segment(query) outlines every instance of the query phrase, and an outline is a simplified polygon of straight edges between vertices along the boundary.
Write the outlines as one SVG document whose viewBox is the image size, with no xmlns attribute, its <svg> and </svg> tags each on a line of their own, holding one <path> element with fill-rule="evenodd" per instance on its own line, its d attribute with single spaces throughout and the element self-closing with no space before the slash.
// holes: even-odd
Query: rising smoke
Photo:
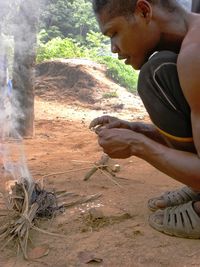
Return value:
<svg viewBox="0 0 200 267">
<path fill-rule="evenodd" d="M 19 130 L 19 121 L 24 119 L 24 113 L 19 101 L 20 96 L 18 90 L 13 90 L 12 83 L 13 58 L 14 50 L 13 34 L 12 30 L 17 29 L 18 25 L 15 24 L 13 18 L 15 16 L 14 11 L 14 6 L 17 7 L 20 2 L 15 0 L 0 0 L 0 73 L 0 174 L 4 180 L 13 179 L 22 182 L 25 178 L 31 185 L 32 178 L 29 172 L 24 151 L 23 140 Z"/>
</svg>

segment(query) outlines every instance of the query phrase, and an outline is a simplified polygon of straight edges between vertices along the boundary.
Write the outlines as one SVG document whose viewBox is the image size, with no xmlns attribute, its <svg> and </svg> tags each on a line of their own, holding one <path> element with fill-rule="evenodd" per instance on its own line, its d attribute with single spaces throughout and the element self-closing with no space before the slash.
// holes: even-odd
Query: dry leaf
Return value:
<svg viewBox="0 0 200 267">
<path fill-rule="evenodd" d="M 32 249 L 28 252 L 28 258 L 33 259 L 38 259 L 48 255 L 49 253 L 49 247 L 46 245 L 42 245 L 44 246 L 39 246 Z"/>
</svg>

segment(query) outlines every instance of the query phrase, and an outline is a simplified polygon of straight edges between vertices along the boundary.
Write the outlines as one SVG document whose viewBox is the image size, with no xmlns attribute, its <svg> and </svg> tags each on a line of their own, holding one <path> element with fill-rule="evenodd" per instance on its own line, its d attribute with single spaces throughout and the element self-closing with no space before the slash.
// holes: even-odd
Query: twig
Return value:
<svg viewBox="0 0 200 267">
<path fill-rule="evenodd" d="M 49 232 L 39 228 L 35 226 L 30 227 L 34 230 L 35 230 L 44 234 L 53 235 L 51 236 L 66 238 L 67 236 L 54 233 Z"/>
<path fill-rule="evenodd" d="M 65 192 L 58 194 L 56 191 L 56 195 L 57 199 L 69 196 L 78 196 L 78 195 L 72 192 Z"/>
<path fill-rule="evenodd" d="M 102 169 L 107 167 L 107 165 L 106 165 L 109 159 L 108 155 L 104 154 L 103 154 L 101 158 L 98 162 L 94 164 L 94 166 L 89 172 L 85 174 L 84 181 L 85 181 L 89 180 L 92 175 L 99 169 Z"/>
<path fill-rule="evenodd" d="M 131 179 L 123 177 L 117 176 L 115 176 L 116 179 L 127 180 L 131 180 Z"/>
<path fill-rule="evenodd" d="M 6 224 L 5 225 L 0 227 L 0 240 L 1 238 L 1 237 L 5 232 L 7 229 L 9 224 L 8 223 Z"/>
<path fill-rule="evenodd" d="M 18 238 L 19 242 L 23 255 L 26 260 L 28 260 L 27 252 L 25 250 L 25 248 L 24 248 L 22 239 L 20 237 Z"/>
<path fill-rule="evenodd" d="M 1 250 L 2 250 L 13 240 L 16 235 L 17 234 L 13 235 L 12 235 L 4 244 L 0 249 Z"/>
<path fill-rule="evenodd" d="M 5 241 L 1 249 L 5 248 L 10 242 L 14 240 L 22 252 L 24 258 L 28 260 L 28 255 L 27 255 L 29 236 L 30 230 L 34 230 L 39 232 L 57 237 L 67 238 L 63 235 L 49 232 L 45 230 L 39 228 L 35 226 L 35 221 L 40 215 L 46 218 L 50 218 L 47 216 L 54 216 L 58 210 L 62 209 L 62 206 L 58 205 L 57 200 L 58 198 L 62 199 L 63 197 L 72 196 L 79 196 L 78 200 L 63 204 L 63 207 L 69 207 L 76 204 L 80 204 L 97 199 L 101 196 L 101 194 L 97 194 L 80 198 L 80 196 L 71 192 L 61 191 L 56 193 L 49 192 L 42 189 L 39 185 L 34 183 L 34 188 L 30 190 L 30 187 L 25 182 L 18 184 L 16 183 L 12 190 L 12 195 L 8 199 L 11 209 L 6 212 L 4 210 L 0 211 L 0 216 L 6 216 L 4 224 L 0 226 L 0 239 Z"/>
<path fill-rule="evenodd" d="M 63 172 L 52 173 L 45 175 L 40 179 L 42 179 L 52 176 L 56 175 L 60 175 L 73 172 L 84 170 L 90 169 L 92 167 L 84 167 L 86 168 L 76 169 L 70 170 Z"/>
<path fill-rule="evenodd" d="M 188 257 L 192 257 L 196 255 L 197 254 L 199 254 L 200 250 L 198 250 L 192 253 L 187 255 Z"/>
<path fill-rule="evenodd" d="M 102 171 L 100 172 L 102 173 L 115 184 L 120 187 L 122 187 L 119 183 L 115 181 L 112 177 L 116 177 L 117 178 L 115 173 L 113 171 L 109 166 L 108 164 L 106 166 L 106 162 L 107 164 L 109 159 L 109 156 L 105 154 L 103 154 L 101 158 L 98 162 L 94 164 L 95 166 L 87 173 L 86 174 L 84 178 L 84 181 L 86 181 L 98 170 Z"/>
<path fill-rule="evenodd" d="M 71 162 L 83 163 L 87 163 L 94 164 L 90 161 L 86 161 L 76 160 L 71 160 Z"/>
<path fill-rule="evenodd" d="M 115 184 L 120 187 L 122 188 L 122 186 L 112 178 L 110 178 L 112 177 L 108 175 L 104 170 L 100 169 L 101 172 L 110 180 Z"/>
<path fill-rule="evenodd" d="M 23 204 L 24 204 L 22 209 L 22 213 L 26 215 L 28 213 L 29 205 L 29 197 L 26 189 L 25 188 L 24 183 L 22 186 L 24 193 L 24 200 Z"/>
<path fill-rule="evenodd" d="M 3 209 L 1 210 L 0 211 L 0 218 L 2 216 L 6 216 L 8 214 L 8 210 Z M 1 229 L 1 228 L 0 227 L 0 229 Z"/>
<path fill-rule="evenodd" d="M 112 176 L 112 177 L 116 177 L 116 175 L 108 165 L 105 169 L 103 167 L 103 171 L 104 170 Z"/>
<path fill-rule="evenodd" d="M 94 166 L 96 167 L 94 167 L 87 173 L 86 174 L 84 178 L 84 181 L 90 180 L 89 179 L 98 169 L 98 167 Z"/>
</svg>

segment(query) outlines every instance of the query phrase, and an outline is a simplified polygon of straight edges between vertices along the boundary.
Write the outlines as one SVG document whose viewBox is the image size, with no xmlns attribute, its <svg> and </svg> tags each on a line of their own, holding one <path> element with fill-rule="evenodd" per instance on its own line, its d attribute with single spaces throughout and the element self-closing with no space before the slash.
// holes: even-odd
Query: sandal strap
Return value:
<svg viewBox="0 0 200 267">
<path fill-rule="evenodd" d="M 188 187 L 186 186 L 178 190 L 172 191 L 165 193 L 164 193 L 162 197 L 164 201 L 165 201 L 167 206 L 173 206 L 181 204 L 188 202 L 192 200 L 195 201 L 200 199 L 200 195 L 199 194 L 195 192 L 191 189 Z"/>
<path fill-rule="evenodd" d="M 196 201 L 200 200 L 200 192 L 196 192 L 194 191 L 190 188 L 186 186 L 182 187 L 182 188 L 172 191 L 165 192 L 165 193 L 158 197 L 155 197 L 151 199 L 149 199 L 148 204 L 149 209 L 153 211 L 160 209 L 157 207 L 156 202 L 157 200 L 161 200 L 161 199 L 166 203 L 166 207 L 170 207 L 175 206 L 186 203 L 190 201 Z"/>
<path fill-rule="evenodd" d="M 166 209 L 162 211 L 158 211 L 151 215 L 150 218 L 149 222 L 152 227 L 157 230 L 173 236 L 198 239 L 200 238 L 200 218 L 196 213 L 194 210 L 193 205 L 193 201 L 191 201 L 187 203 L 179 206 L 166 208 Z M 158 214 L 162 214 L 164 216 L 163 219 L 163 223 L 161 224 L 156 223 L 155 219 Z"/>
</svg>

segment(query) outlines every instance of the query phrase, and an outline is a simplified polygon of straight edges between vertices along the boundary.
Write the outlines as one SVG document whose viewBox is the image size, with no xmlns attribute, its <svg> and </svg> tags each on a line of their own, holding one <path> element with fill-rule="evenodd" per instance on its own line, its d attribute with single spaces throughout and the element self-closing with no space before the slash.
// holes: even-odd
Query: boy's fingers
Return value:
<svg viewBox="0 0 200 267">
<path fill-rule="evenodd" d="M 100 126 L 104 125 L 108 123 L 109 123 L 110 119 L 110 116 L 100 116 L 102 117 L 98 117 L 93 120 L 90 124 L 89 127 L 90 129 L 95 127 L 99 125 Z"/>
<path fill-rule="evenodd" d="M 107 125 L 106 126 L 107 129 L 118 128 L 122 127 L 121 126 L 121 122 L 119 120 L 117 121 L 112 122 Z"/>
<path fill-rule="evenodd" d="M 104 128 L 106 127 L 99 126 L 97 127 L 96 127 L 94 131 L 95 131 L 96 134 L 100 136 L 100 133 L 103 129 Z"/>
</svg>

